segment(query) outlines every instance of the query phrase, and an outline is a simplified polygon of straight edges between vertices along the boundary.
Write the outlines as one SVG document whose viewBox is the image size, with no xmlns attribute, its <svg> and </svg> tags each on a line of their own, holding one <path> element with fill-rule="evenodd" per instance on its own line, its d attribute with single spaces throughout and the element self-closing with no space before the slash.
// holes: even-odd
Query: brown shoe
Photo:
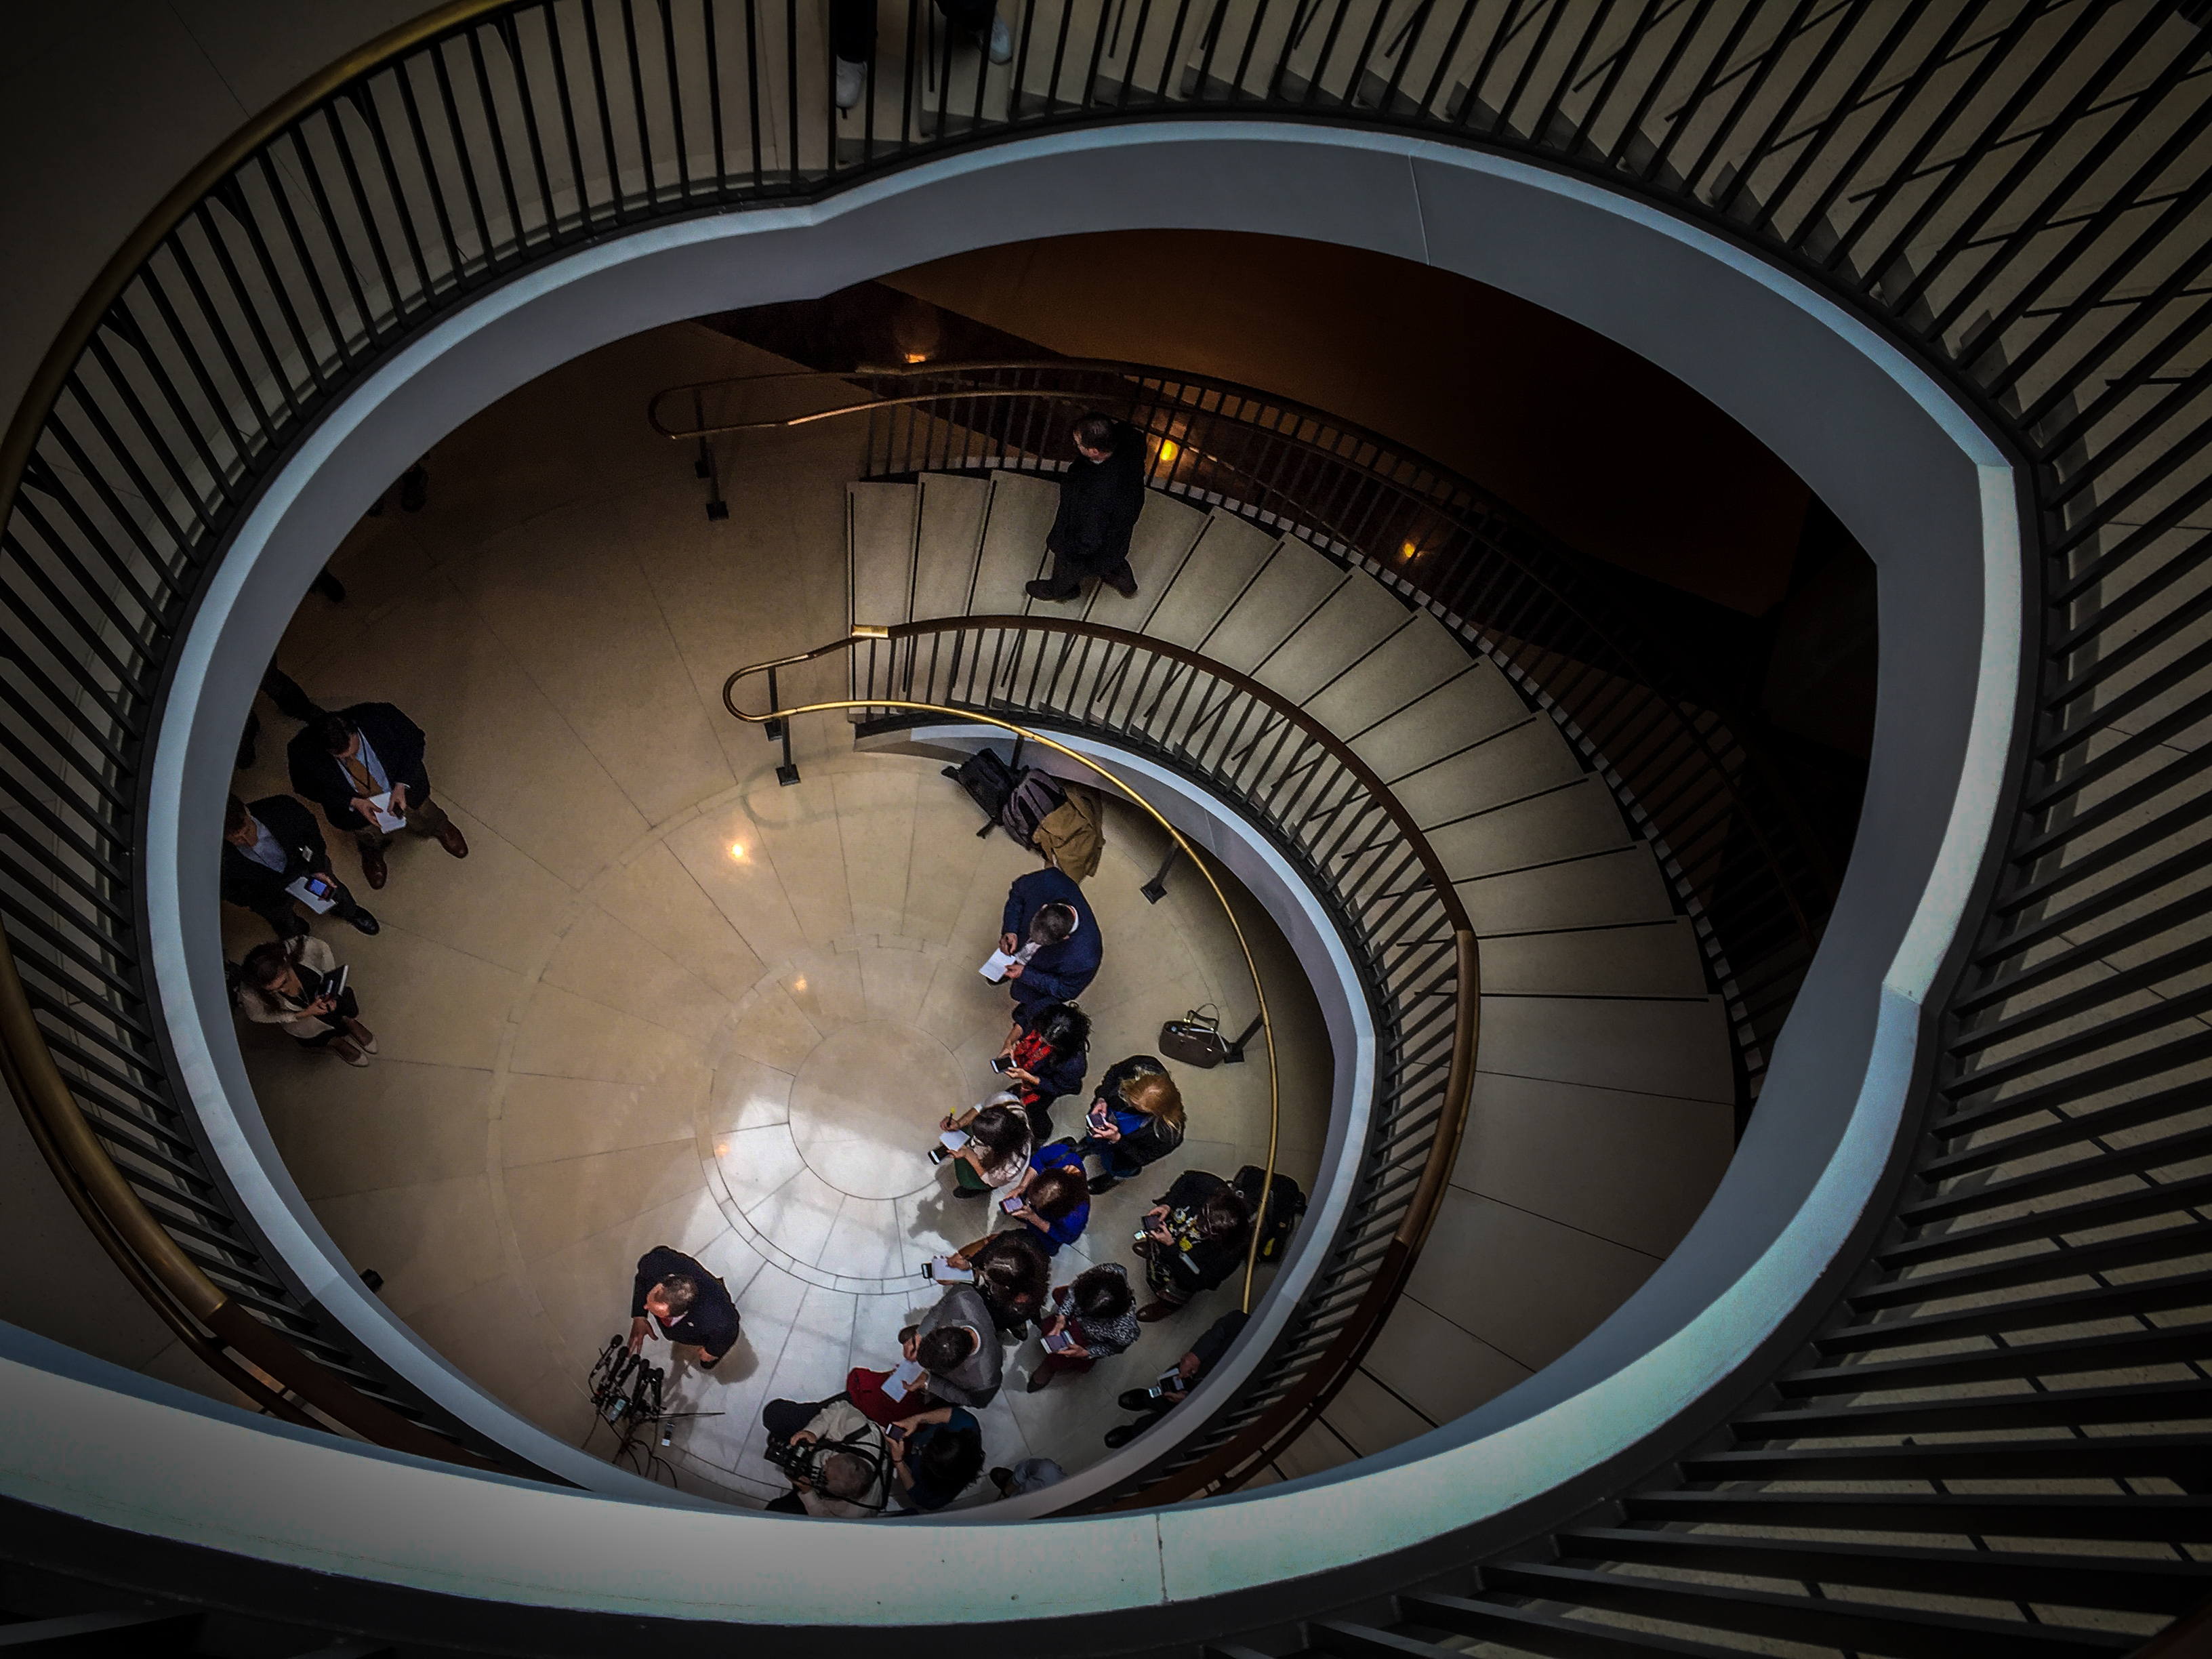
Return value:
<svg viewBox="0 0 2212 1659">
<path fill-rule="evenodd" d="M 1180 1310 L 1179 1305 L 1162 1300 L 1155 1300 L 1137 1310 L 1137 1317 L 1143 1322 L 1155 1322 Z"/>
<path fill-rule="evenodd" d="M 465 858 L 469 852 L 468 843 L 459 826 L 448 822 L 438 834 L 438 840 L 444 850 L 455 858 Z"/>
<path fill-rule="evenodd" d="M 373 854 L 363 852 L 362 855 L 362 870 L 368 886 L 373 890 L 383 890 L 388 878 L 388 867 L 382 852 Z"/>
</svg>

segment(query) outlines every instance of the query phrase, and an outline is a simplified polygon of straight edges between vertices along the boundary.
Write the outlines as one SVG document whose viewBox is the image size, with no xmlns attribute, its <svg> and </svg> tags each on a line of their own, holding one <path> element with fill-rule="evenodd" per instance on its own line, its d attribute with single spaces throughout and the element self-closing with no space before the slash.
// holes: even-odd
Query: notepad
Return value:
<svg viewBox="0 0 2212 1659">
<path fill-rule="evenodd" d="M 953 1266 L 948 1255 L 932 1257 L 930 1264 L 930 1277 L 940 1283 L 971 1284 L 975 1280 L 973 1268 Z"/>
<path fill-rule="evenodd" d="M 970 1138 L 966 1132 L 958 1130 L 943 1132 L 939 1136 L 940 1144 L 949 1152 L 957 1152 L 968 1145 Z"/>
<path fill-rule="evenodd" d="M 404 815 L 397 815 L 389 811 L 391 794 L 389 790 L 365 799 L 372 810 L 371 817 L 376 829 L 386 833 L 396 832 L 404 827 L 405 820 Z"/>
<path fill-rule="evenodd" d="M 1035 942 L 1024 945 L 1018 951 L 1011 954 L 994 949 L 979 970 L 981 975 L 993 984 L 1002 983 L 1008 969 L 1012 966 L 1026 964 L 1040 948 Z"/>
<path fill-rule="evenodd" d="M 884 1385 L 885 1393 L 902 1400 L 915 1390 L 927 1376 L 926 1369 L 915 1360 L 903 1360 L 890 1375 Z"/>
<path fill-rule="evenodd" d="M 295 878 L 286 885 L 285 890 L 290 896 L 306 905 L 316 915 L 326 914 L 335 906 L 335 888 L 315 875 L 306 875 Z"/>
</svg>

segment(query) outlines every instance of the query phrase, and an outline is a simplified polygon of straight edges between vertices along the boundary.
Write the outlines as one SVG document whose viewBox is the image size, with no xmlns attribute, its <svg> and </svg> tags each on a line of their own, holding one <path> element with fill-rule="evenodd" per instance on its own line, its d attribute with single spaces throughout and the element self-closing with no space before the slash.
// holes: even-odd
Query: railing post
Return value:
<svg viewBox="0 0 2212 1659">
<path fill-rule="evenodd" d="M 763 726 L 763 732 L 770 740 L 781 742 L 782 760 L 776 769 L 776 777 L 780 786 L 789 787 L 800 782 L 800 773 L 793 760 L 789 720 L 776 717 L 767 720 Z M 772 708 L 781 708 L 775 667 L 768 669 L 769 701 Z"/>
<path fill-rule="evenodd" d="M 1180 849 L 1171 845 L 1158 870 L 1151 878 L 1140 887 L 1141 895 L 1151 903 L 1157 904 L 1166 896 L 1165 878 L 1180 855 Z"/>
<path fill-rule="evenodd" d="M 1236 1038 L 1229 1043 L 1222 1064 L 1243 1064 L 1246 1059 L 1244 1046 L 1259 1032 L 1262 1021 L 1256 1016 L 1250 1024 Z"/>
</svg>

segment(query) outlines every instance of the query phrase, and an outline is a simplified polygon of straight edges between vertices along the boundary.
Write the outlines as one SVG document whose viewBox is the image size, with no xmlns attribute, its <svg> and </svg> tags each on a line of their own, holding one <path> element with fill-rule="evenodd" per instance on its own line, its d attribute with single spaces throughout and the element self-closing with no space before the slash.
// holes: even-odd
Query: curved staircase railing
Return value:
<svg viewBox="0 0 2212 1659">
<path fill-rule="evenodd" d="M 1728 1006 L 1739 1066 L 1738 1133 L 1759 1095 L 1771 1048 L 1793 1006 L 1835 902 L 1838 872 L 1740 716 L 1616 597 L 1601 571 L 1470 480 L 1378 434 L 1254 387 L 1149 364 L 1058 358 L 864 368 L 851 374 L 763 374 L 666 388 L 648 404 L 647 421 L 665 437 L 684 441 L 866 415 L 868 427 L 862 477 L 905 477 L 927 471 L 1060 471 L 1073 421 L 1096 409 L 1124 419 L 1146 434 L 1149 486 L 1302 541 L 1435 614 L 1560 726 L 1650 848 L 1678 902 L 1694 922 L 1710 975 Z M 762 409 L 809 391 L 831 405 L 770 416 Z"/>
<path fill-rule="evenodd" d="M 1443 1199 L 1467 1119 L 1480 1024 L 1480 955 L 1471 922 L 1449 876 L 1409 812 L 1347 744 L 1262 684 L 1177 645 L 1100 624 L 1015 616 L 980 616 L 872 628 L 811 651 L 733 671 L 722 690 L 730 714 L 757 725 L 830 708 L 858 711 L 863 737 L 944 718 L 972 719 L 1052 734 L 1091 736 L 1164 764 L 1264 834 L 1322 902 L 1352 960 L 1376 1024 L 1378 1054 L 1370 1122 L 1344 1218 L 1287 1326 L 1237 1391 L 1160 1462 L 1090 1506 L 1152 1505 L 1236 1488 L 1310 1426 L 1358 1367 L 1401 1294 Z M 749 713 L 736 700 L 740 681 L 775 668 L 842 653 L 852 659 L 852 698 Z M 1117 781 L 1193 857 L 1188 845 L 1140 794 Z"/>
</svg>

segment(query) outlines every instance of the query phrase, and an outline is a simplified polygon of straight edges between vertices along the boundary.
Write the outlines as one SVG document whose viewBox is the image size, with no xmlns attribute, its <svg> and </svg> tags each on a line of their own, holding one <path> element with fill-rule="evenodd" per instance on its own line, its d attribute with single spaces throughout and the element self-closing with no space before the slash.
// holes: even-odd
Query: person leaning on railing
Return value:
<svg viewBox="0 0 2212 1659">
<path fill-rule="evenodd" d="M 1254 1219 L 1250 1204 L 1228 1181 L 1204 1170 L 1186 1170 L 1144 1216 L 1144 1237 L 1136 1249 L 1146 1262 L 1146 1277 L 1155 1299 L 1137 1311 L 1137 1318 L 1148 1323 L 1163 1318 L 1183 1307 L 1194 1295 L 1218 1287 L 1242 1267 Z"/>
<path fill-rule="evenodd" d="M 307 1048 L 327 1048 L 354 1066 L 364 1068 L 379 1048 L 374 1036 L 360 1020 L 357 998 L 349 982 L 334 996 L 329 990 L 337 974 L 331 947 L 319 939 L 303 933 L 288 941 L 270 941 L 249 951 L 241 965 L 236 994 L 240 1008 L 252 1022 L 276 1024 Z"/>
</svg>

